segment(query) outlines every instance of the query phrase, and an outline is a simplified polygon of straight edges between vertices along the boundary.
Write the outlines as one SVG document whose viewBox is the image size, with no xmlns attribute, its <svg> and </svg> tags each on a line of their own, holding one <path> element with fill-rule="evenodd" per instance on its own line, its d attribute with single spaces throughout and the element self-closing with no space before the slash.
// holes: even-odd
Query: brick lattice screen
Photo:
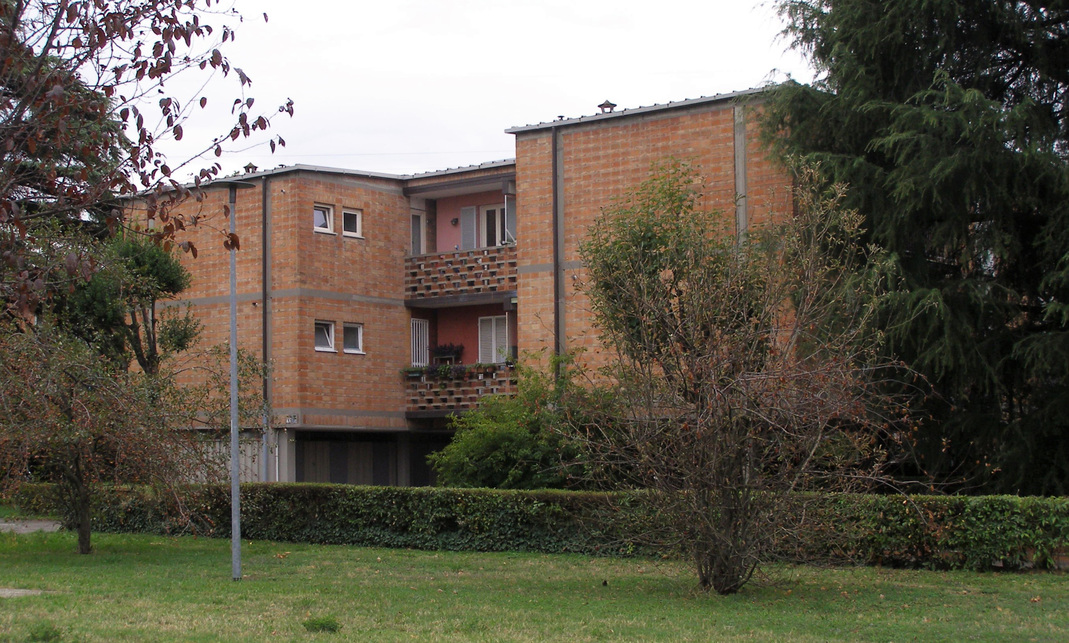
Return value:
<svg viewBox="0 0 1069 643">
<path fill-rule="evenodd" d="M 503 365 L 496 367 L 475 367 L 468 370 L 463 377 L 442 379 L 425 375 L 406 375 L 406 385 L 407 411 L 461 411 L 474 408 L 482 397 L 494 394 L 513 394 L 515 389 L 514 379 L 514 369 L 510 366 Z"/>
<path fill-rule="evenodd" d="M 411 257 L 405 259 L 405 295 L 407 299 L 487 293 L 491 292 L 517 290 L 517 254 L 515 246 L 502 246 Z"/>
</svg>

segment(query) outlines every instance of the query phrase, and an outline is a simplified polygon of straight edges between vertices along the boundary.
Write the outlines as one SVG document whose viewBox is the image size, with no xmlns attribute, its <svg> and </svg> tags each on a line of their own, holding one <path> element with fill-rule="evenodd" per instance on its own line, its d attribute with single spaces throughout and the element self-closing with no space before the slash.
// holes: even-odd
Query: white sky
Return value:
<svg viewBox="0 0 1069 643">
<path fill-rule="evenodd" d="M 220 159 L 226 175 L 252 161 L 262 169 L 299 163 L 394 173 L 430 171 L 513 157 L 513 136 L 502 131 L 509 127 L 597 113 L 597 105 L 608 98 L 622 109 L 746 89 L 790 77 L 810 83 L 813 70 L 777 36 L 782 26 L 771 5 L 759 0 L 287 0 L 238 0 L 235 7 L 246 16 L 235 41 L 223 48 L 224 54 L 254 80 L 248 95 L 256 98 L 256 108 L 272 109 L 291 97 L 295 103 L 295 117 L 278 116 L 271 129 L 288 143 L 272 155 L 266 145 L 240 141 Z M 206 145 L 217 132 L 199 128 L 193 120 L 186 125 L 184 146 L 165 146 L 172 162 L 193 153 L 192 144 Z M 212 106 L 230 108 L 236 83 L 221 82 L 210 92 Z M 215 128 L 227 127 L 227 118 L 214 119 Z"/>
</svg>

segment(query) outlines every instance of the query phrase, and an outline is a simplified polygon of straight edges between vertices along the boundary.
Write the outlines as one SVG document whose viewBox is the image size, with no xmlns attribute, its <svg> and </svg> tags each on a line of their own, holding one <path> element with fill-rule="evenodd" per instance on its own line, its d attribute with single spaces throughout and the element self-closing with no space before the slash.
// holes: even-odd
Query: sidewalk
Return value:
<svg viewBox="0 0 1069 643">
<path fill-rule="evenodd" d="M 58 531 L 61 527 L 61 523 L 57 521 L 33 519 L 29 520 L 0 519 L 0 532 L 12 532 L 18 534 L 23 534 L 40 531 L 53 532 Z"/>
</svg>

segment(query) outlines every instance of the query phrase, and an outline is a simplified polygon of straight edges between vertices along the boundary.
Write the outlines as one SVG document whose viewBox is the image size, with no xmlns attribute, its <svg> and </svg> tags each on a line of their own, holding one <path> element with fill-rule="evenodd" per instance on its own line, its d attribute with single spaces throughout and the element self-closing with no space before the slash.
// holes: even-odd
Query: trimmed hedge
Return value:
<svg viewBox="0 0 1069 643">
<path fill-rule="evenodd" d="M 241 486 L 242 538 L 261 540 L 426 549 L 601 554 L 655 553 L 628 538 L 622 526 L 636 521 L 623 517 L 645 509 L 627 497 L 608 494 L 555 491 L 511 491 L 479 489 L 372 487 L 326 484 L 252 483 Z M 143 488 L 110 488 L 94 495 L 93 530 L 98 532 L 179 534 L 192 532 L 211 537 L 230 537 L 230 487 L 221 485 L 196 485 L 185 488 L 181 505 L 172 498 L 162 498 Z M 54 505 L 47 485 L 24 485 L 14 500 L 22 512 L 50 513 Z"/>
<path fill-rule="evenodd" d="M 445 550 L 566 552 L 607 555 L 655 554 L 629 526 L 656 523 L 656 512 L 644 505 L 643 495 L 555 491 L 508 491 L 476 489 L 361 487 L 340 484 L 243 484 L 242 489 L 242 536 L 246 539 Z M 795 524 L 804 511 L 804 530 L 784 531 L 776 545 L 776 557 L 786 561 L 870 564 L 941 569 L 1053 568 L 1069 564 L 1069 498 L 839 495 L 798 495 L 786 510 L 783 525 Z M 229 487 L 223 486 L 193 486 L 186 489 L 181 509 L 173 498 L 160 498 L 143 489 L 111 488 L 96 495 L 93 530 L 105 532 L 197 533 L 218 537 L 230 537 Z M 45 486 L 25 485 L 14 501 L 23 512 L 47 512 L 52 505 Z"/>
</svg>

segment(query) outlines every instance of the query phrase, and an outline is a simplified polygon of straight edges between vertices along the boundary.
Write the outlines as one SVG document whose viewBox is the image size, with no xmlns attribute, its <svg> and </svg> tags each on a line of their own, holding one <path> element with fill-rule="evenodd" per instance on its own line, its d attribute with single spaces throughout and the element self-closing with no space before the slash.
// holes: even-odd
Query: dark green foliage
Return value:
<svg viewBox="0 0 1069 643">
<path fill-rule="evenodd" d="M 1069 549 L 1069 499 L 1007 496 L 982 496 L 976 497 L 843 495 L 800 499 L 798 505 L 813 513 L 813 533 L 794 539 L 793 543 L 800 547 L 788 555 L 799 560 L 853 561 L 857 563 L 933 569 L 1016 569 L 1024 567 L 1054 568 Z M 1069 564 L 1069 560 L 1061 560 L 1060 565 Z"/>
<path fill-rule="evenodd" d="M 557 377 L 524 365 L 517 367 L 517 390 L 514 396 L 492 396 L 482 399 L 478 408 L 451 420 L 456 433 L 448 447 L 427 457 L 441 486 L 513 489 L 534 489 L 574 487 L 578 484 L 580 471 L 568 464 L 576 460 L 579 454 L 566 438 L 568 427 L 581 426 L 594 410 L 604 405 L 604 395 L 595 389 L 579 386 L 576 380 L 582 376 L 570 355 L 550 359 L 550 372 L 558 371 Z"/>
<path fill-rule="evenodd" d="M 566 552 L 607 555 L 679 554 L 640 546 L 642 533 L 664 519 L 648 508 L 642 492 L 620 493 L 359 487 L 338 484 L 242 484 L 242 534 L 246 539 L 445 550 Z M 784 533 L 776 542 L 775 557 L 784 561 L 846 564 L 877 564 L 916 568 L 989 570 L 1025 567 L 1052 568 L 1069 553 L 1069 499 L 1002 496 L 972 497 L 833 494 L 798 494 L 784 506 L 783 523 L 797 522 L 797 513 L 810 513 L 806 531 Z M 228 537 L 230 525 L 229 486 L 196 486 L 183 491 L 184 511 L 177 510 L 173 498 L 138 489 L 118 487 L 98 492 L 94 499 L 94 530 L 110 532 L 186 533 L 193 525 L 203 536 Z M 49 513 L 51 493 L 47 485 L 23 485 L 14 497 L 14 504 L 25 513 Z"/>
<path fill-rule="evenodd" d="M 891 253 L 903 292 L 889 299 L 881 314 L 891 350 L 927 379 L 933 393 L 914 405 L 931 416 L 917 435 L 923 468 L 941 480 L 962 482 L 965 488 L 1065 495 L 1069 490 L 1069 241 L 1069 10 L 1063 2 L 986 0 L 966 5 L 944 0 L 779 0 L 778 7 L 789 23 L 787 33 L 825 75 L 811 87 L 790 82 L 771 91 L 767 112 L 769 138 L 782 154 L 818 162 L 828 181 L 850 185 L 846 204 L 864 214 L 869 238 Z"/>
<path fill-rule="evenodd" d="M 199 331 L 199 324 L 188 310 L 175 307 L 157 310 L 158 303 L 175 298 L 190 285 L 190 275 L 174 253 L 149 239 L 133 233 L 127 233 L 109 241 L 101 253 L 100 268 L 89 280 L 74 287 L 70 293 L 57 298 L 56 315 L 63 327 L 96 347 L 104 357 L 124 370 L 135 360 L 142 371 L 154 375 L 159 372 L 161 361 L 166 354 L 184 351 L 192 345 Z"/>
</svg>

